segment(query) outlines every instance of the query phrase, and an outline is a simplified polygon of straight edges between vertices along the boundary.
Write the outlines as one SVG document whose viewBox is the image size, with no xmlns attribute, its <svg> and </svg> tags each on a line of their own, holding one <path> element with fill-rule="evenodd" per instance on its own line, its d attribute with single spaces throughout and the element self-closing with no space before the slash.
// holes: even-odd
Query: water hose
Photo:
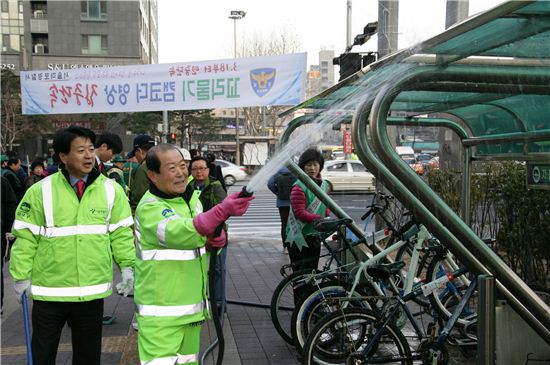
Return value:
<svg viewBox="0 0 550 365">
<path fill-rule="evenodd" d="M 216 360 L 216 365 L 222 365 L 225 347 L 225 343 L 223 333 L 223 318 L 225 311 L 225 290 L 222 286 L 222 301 L 220 309 L 218 312 L 215 289 L 215 265 L 220 249 L 218 248 L 213 248 L 209 261 L 209 290 L 210 296 L 209 300 L 212 314 L 212 319 L 214 323 L 217 339 L 212 343 L 208 347 L 204 352 L 200 360 L 201 365 L 203 363 L 206 356 L 218 345 L 218 356 Z M 244 185 L 238 197 L 248 197 L 253 195 L 253 193 L 246 190 L 248 189 Z M 214 238 L 220 235 L 225 223 L 221 223 L 217 228 L 214 234 Z"/>
</svg>

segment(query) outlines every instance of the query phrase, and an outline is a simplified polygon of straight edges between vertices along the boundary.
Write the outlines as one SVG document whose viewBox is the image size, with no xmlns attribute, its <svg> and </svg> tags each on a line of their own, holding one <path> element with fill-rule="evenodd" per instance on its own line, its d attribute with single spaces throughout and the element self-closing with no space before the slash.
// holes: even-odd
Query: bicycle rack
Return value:
<svg viewBox="0 0 550 365">
<path fill-rule="evenodd" d="M 543 15 L 550 12 L 542 1 L 507 2 L 485 13 L 475 16 L 414 48 L 402 51 L 378 61 L 319 95 L 281 114 L 282 117 L 302 108 L 314 108 L 316 101 L 328 98 L 333 92 L 345 93 L 342 89 L 368 76 L 364 93 L 373 92 L 354 113 L 352 123 L 352 135 L 356 153 L 365 166 L 424 224 L 462 261 L 475 273 L 494 276 L 499 294 L 504 297 L 523 319 L 546 343 L 550 344 L 550 309 L 495 253 L 480 240 L 468 226 L 470 199 L 469 191 L 472 161 L 515 159 L 550 163 L 550 153 L 531 153 L 527 147 L 529 142 L 550 140 L 550 128 L 539 130 L 529 129 L 526 114 L 521 116 L 509 107 L 491 102 L 489 93 L 496 95 L 495 99 L 511 95 L 550 96 L 550 62 L 544 56 L 525 58 L 493 58 L 493 59 L 469 57 L 507 46 L 511 57 L 518 42 L 548 31 L 550 24 L 549 17 L 542 17 L 515 32 L 507 32 L 505 39 L 493 40 L 477 39 L 472 45 L 473 50 L 454 54 L 450 51 L 437 53 L 438 46 L 445 48 L 447 42 L 465 34 L 476 35 L 475 31 L 495 20 L 518 18 L 532 19 L 525 9 L 536 9 Z M 389 125 L 431 125 L 451 128 L 459 137 L 464 148 L 463 195 L 461 210 L 462 220 L 410 169 L 402 162 L 391 146 L 386 128 Z M 438 118 L 397 118 L 391 115 L 392 105 L 402 91 L 427 91 L 480 93 L 479 104 L 499 110 L 508 115 L 515 130 L 507 133 L 493 134 L 473 133 L 467 120 L 442 103 L 433 110 L 438 113 Z M 346 217 L 345 213 L 294 164 L 289 162 L 289 169 L 314 192 L 317 197 L 339 217 Z M 476 146 L 514 142 L 523 142 L 524 153 L 490 154 L 475 154 L 473 150 Z M 281 138 L 281 144 L 287 142 L 291 133 L 300 125 L 318 121 L 315 117 L 306 115 L 292 120 Z M 370 86 L 383 78 L 384 71 L 397 73 L 391 85 Z M 489 344 L 494 342 L 494 334 L 489 331 L 483 343 L 488 345 L 486 351 L 492 351 Z M 399 63 L 411 66 L 395 70 L 390 67 Z M 361 234 L 357 226 L 351 230 Z M 328 99 L 319 107 L 324 108 Z"/>
</svg>

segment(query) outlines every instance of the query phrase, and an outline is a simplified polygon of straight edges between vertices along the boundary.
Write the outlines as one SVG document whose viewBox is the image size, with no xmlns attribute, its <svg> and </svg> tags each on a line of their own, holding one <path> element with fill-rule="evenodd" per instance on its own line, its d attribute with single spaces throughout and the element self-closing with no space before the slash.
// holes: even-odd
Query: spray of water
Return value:
<svg viewBox="0 0 550 365">
<path fill-rule="evenodd" d="M 353 85 L 354 90 L 350 93 L 346 94 L 345 98 L 335 102 L 327 109 L 316 115 L 309 125 L 299 133 L 294 132 L 290 141 L 279 149 L 264 167 L 255 174 L 246 186 L 247 192 L 255 192 L 258 188 L 266 186 L 270 177 L 286 164 L 289 159 L 299 154 L 309 147 L 319 145 L 324 132 L 331 130 L 333 125 L 341 122 L 344 118 L 348 117 L 354 113 L 356 109 L 366 101 L 375 97 L 382 86 L 393 83 L 408 69 L 415 66 L 411 64 L 400 64 L 394 67 L 391 74 L 388 73 L 384 74 L 379 71 L 373 71 L 370 77 L 364 77 L 363 79 L 355 81 Z"/>
</svg>

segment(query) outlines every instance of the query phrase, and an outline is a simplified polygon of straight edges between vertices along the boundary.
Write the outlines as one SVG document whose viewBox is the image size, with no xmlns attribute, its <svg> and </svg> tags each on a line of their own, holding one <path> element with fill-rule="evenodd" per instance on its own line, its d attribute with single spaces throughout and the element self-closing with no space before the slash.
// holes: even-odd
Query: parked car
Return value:
<svg viewBox="0 0 550 365">
<path fill-rule="evenodd" d="M 230 186 L 236 183 L 235 182 L 247 179 L 248 176 L 246 167 L 237 165 L 228 161 L 222 160 L 215 160 L 215 164 L 221 167 L 225 182 L 226 186 Z"/>
<path fill-rule="evenodd" d="M 341 160 L 345 159 L 345 154 L 343 150 L 334 150 L 331 154 L 331 160 Z"/>
<path fill-rule="evenodd" d="M 415 155 L 417 162 L 423 162 L 421 163 L 425 166 L 428 165 L 429 161 L 433 159 L 434 156 L 432 154 L 424 153 L 419 153 Z"/>
<path fill-rule="evenodd" d="M 375 180 L 374 175 L 367 171 L 366 167 L 359 160 L 334 160 L 332 161 L 326 161 L 323 169 L 321 173 L 322 177 L 327 180 L 330 185 L 331 191 L 336 191 L 349 190 L 371 192 L 375 191 Z"/>
</svg>

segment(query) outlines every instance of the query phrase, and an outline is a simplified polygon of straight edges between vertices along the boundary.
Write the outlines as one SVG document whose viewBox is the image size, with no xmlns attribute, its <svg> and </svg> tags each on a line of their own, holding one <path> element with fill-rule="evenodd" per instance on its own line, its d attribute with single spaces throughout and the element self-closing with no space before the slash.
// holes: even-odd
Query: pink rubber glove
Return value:
<svg viewBox="0 0 550 365">
<path fill-rule="evenodd" d="M 225 230 L 222 230 L 220 235 L 216 237 L 208 237 L 206 243 L 206 245 L 207 249 L 216 248 L 221 248 L 225 247 L 226 241 L 226 235 Z"/>
<path fill-rule="evenodd" d="M 218 226 L 226 221 L 230 216 L 242 216 L 247 210 L 251 202 L 254 198 L 254 196 L 241 198 L 239 196 L 241 192 L 237 192 L 228 196 L 228 197 L 208 211 L 200 214 L 193 219 L 194 226 L 198 233 L 205 236 L 209 236 L 213 234 Z"/>
</svg>

